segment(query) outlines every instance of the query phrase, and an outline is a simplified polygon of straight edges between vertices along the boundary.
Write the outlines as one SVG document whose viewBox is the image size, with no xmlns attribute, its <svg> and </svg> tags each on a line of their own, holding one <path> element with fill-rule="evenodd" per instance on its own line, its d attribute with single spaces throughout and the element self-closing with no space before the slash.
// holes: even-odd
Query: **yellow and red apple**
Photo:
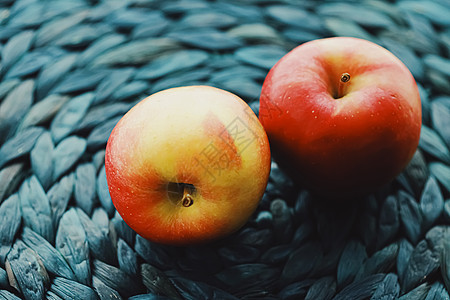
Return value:
<svg viewBox="0 0 450 300">
<path fill-rule="evenodd" d="M 374 191 L 397 176 L 411 159 L 418 145 L 421 125 L 421 106 L 419 94 L 415 80 L 405 65 L 389 51 L 378 45 L 362 39 L 340 37 L 317 40 L 300 45 L 284 56 L 269 72 L 264 82 L 260 99 L 260 120 L 266 131 L 270 141 L 274 158 L 293 178 L 317 194 L 327 197 L 343 198 L 360 196 Z"/>
<path fill-rule="evenodd" d="M 150 240 L 165 244 L 182 245 L 206 242 L 228 235 L 243 226 L 256 208 L 265 190 L 270 170 L 270 150 L 266 134 L 258 119 L 245 102 L 235 95 L 220 89 L 204 86 L 191 86 L 170 89 L 153 94 L 140 102 L 124 115 L 114 128 L 107 143 L 105 163 L 108 186 L 113 203 L 125 222 L 140 235 Z"/>
</svg>

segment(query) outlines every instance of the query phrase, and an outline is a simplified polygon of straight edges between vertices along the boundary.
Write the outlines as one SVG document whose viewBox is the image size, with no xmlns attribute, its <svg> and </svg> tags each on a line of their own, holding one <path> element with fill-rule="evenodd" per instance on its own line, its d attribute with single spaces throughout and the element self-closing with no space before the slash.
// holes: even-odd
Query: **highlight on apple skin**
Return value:
<svg viewBox="0 0 450 300">
<path fill-rule="evenodd" d="M 105 163 L 108 186 L 113 203 L 125 222 L 142 237 L 159 243 L 175 245 L 187 245 L 207 242 L 229 235 L 243 226 L 255 210 L 265 190 L 269 175 L 271 162 L 270 149 L 267 136 L 257 117 L 246 103 L 235 95 L 220 89 L 206 86 L 190 86 L 169 89 L 154 94 L 146 98 L 133 107 L 117 124 L 110 135 L 106 148 Z"/>
<path fill-rule="evenodd" d="M 356 198 L 375 191 L 382 186 L 388 183 L 401 172 L 411 159 L 418 145 L 421 126 L 421 104 L 417 85 L 411 73 L 401 61 L 386 49 L 366 40 L 344 37 L 337 37 L 311 41 L 297 47 L 280 59 L 268 74 L 264 82 L 260 98 L 260 110 L 259 117 L 269 137 L 274 160 L 299 183 L 323 198 Z"/>
</svg>

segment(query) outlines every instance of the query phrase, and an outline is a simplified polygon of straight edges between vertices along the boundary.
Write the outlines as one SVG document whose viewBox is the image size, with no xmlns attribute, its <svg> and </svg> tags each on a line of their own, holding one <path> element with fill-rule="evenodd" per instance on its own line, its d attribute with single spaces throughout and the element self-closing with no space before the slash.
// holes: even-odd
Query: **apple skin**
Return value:
<svg viewBox="0 0 450 300">
<path fill-rule="evenodd" d="M 139 102 L 117 123 L 110 136 L 106 147 L 105 162 L 106 173 L 109 190 L 114 206 L 127 224 L 144 238 L 155 242 L 172 245 L 186 245 L 204 243 L 228 235 L 242 227 L 255 210 L 265 190 L 269 175 L 271 162 L 270 149 L 267 136 L 257 117 L 246 103 L 235 95 L 220 89 L 206 86 L 191 86 L 168 89 L 152 95 Z M 190 193 L 194 202 L 188 207 L 183 206 L 181 199 L 182 195 L 174 194 L 169 184 L 181 186 L 194 185 L 195 191 Z"/>
<path fill-rule="evenodd" d="M 371 42 L 357 38 L 338 37 L 317 40 L 305 43 L 295 48 L 279 60 L 269 72 L 263 84 L 260 100 L 260 120 L 268 135 L 274 160 L 297 181 L 320 197 L 337 199 L 344 198 L 357 198 L 368 194 L 388 183 L 400 173 L 411 159 L 418 145 L 421 126 L 421 104 L 417 85 L 412 75 L 405 65 L 389 51 Z M 350 81 L 340 84 L 340 76 L 345 73 L 350 74 Z M 341 85 L 341 96 L 338 92 Z"/>
</svg>

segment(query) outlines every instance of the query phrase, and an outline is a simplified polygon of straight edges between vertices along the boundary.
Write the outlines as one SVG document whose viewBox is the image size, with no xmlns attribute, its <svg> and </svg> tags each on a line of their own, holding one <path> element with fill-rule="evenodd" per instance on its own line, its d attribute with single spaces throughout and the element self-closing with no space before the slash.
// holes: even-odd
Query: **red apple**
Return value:
<svg viewBox="0 0 450 300">
<path fill-rule="evenodd" d="M 267 75 L 263 85 L 260 100 L 260 120 L 266 131 L 270 141 L 274 158 L 280 166 L 306 187 L 321 196 L 339 198 L 356 197 L 372 192 L 391 181 L 409 162 L 418 146 L 421 124 L 421 104 L 416 82 L 407 68 L 402 62 L 386 49 L 369 41 L 354 38 L 338 37 L 312 41 L 298 46 L 278 61 Z"/>
<path fill-rule="evenodd" d="M 265 190 L 270 170 L 270 149 L 265 131 L 256 116 L 245 102 L 235 95 L 217 88 L 202 86 L 193 86 L 169 89 L 152 95 L 143 100 L 126 113 L 113 130 L 109 138 L 106 149 L 105 166 L 110 195 L 117 210 L 128 225 L 143 237 L 156 242 L 175 245 L 191 244 L 209 241 L 228 235 L 243 226 L 256 208 Z"/>
</svg>

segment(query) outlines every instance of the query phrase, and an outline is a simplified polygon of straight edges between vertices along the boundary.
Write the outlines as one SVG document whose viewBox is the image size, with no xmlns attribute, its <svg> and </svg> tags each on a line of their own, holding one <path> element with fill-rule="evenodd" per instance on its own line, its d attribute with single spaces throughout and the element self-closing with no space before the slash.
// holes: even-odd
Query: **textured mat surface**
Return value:
<svg viewBox="0 0 450 300">
<path fill-rule="evenodd" d="M 450 139 L 450 4 L 449 0 L 419 1 L 295 1 L 291 0 L 193 1 L 128 0 L 122 1 L 71 1 L 0 0 L 0 299 L 126 299 L 366 299 L 447 299 L 450 286 Z M 115 211 L 108 194 L 103 161 L 106 142 L 110 132 L 122 115 L 144 96 L 169 87 L 196 84 L 216 86 L 240 95 L 257 113 L 260 88 L 269 68 L 289 50 L 306 41 L 329 36 L 357 36 L 379 43 L 397 55 L 411 70 L 419 84 L 423 109 L 423 126 L 419 149 L 408 167 L 391 185 L 354 204 L 332 206 L 316 201 L 307 191 L 299 189 L 273 164 L 269 185 L 256 213 L 243 229 L 228 238 L 206 246 L 179 248 L 162 246 L 144 240 L 129 228 Z"/>
</svg>

